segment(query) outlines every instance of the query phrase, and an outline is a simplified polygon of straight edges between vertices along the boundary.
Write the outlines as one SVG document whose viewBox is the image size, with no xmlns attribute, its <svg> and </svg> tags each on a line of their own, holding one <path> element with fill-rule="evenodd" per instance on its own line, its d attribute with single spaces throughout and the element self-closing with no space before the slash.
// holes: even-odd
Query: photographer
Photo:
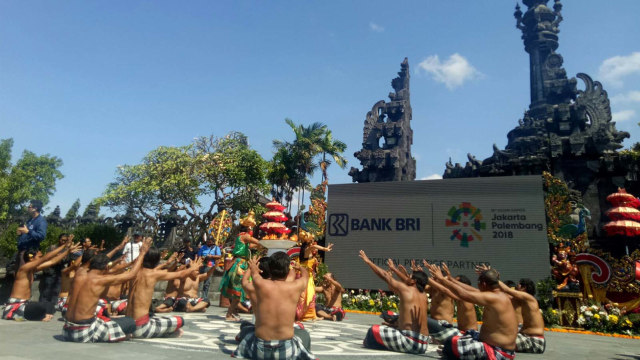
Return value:
<svg viewBox="0 0 640 360">
<path fill-rule="evenodd" d="M 31 218 L 24 224 L 17 229 L 18 241 L 18 252 L 20 253 L 29 249 L 38 249 L 41 242 L 45 239 L 47 228 L 47 223 L 45 219 L 41 214 L 43 203 L 38 200 L 32 200 L 27 209 Z"/>
</svg>

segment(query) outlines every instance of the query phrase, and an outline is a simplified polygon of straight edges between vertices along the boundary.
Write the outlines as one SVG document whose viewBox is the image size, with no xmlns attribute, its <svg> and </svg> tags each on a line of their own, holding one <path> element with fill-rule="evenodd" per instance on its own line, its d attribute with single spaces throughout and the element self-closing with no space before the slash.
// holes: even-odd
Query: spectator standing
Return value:
<svg viewBox="0 0 640 360">
<path fill-rule="evenodd" d="M 220 249 L 214 242 L 211 238 L 207 239 L 205 233 L 205 240 L 206 244 L 201 246 L 197 254 L 201 258 L 203 258 L 203 265 L 200 270 L 200 274 L 206 273 L 213 267 L 214 267 L 217 260 L 221 258 L 221 253 Z M 209 277 L 203 282 L 202 289 L 202 293 L 201 297 L 208 300 L 208 293 L 211 280 L 211 277 Z"/>
<path fill-rule="evenodd" d="M 33 199 L 28 207 L 28 211 L 31 218 L 24 224 L 17 229 L 18 241 L 18 253 L 22 252 L 28 249 L 38 249 L 41 242 L 45 239 L 47 228 L 47 223 L 45 219 L 41 214 L 43 205 L 41 201 Z"/>
<path fill-rule="evenodd" d="M 124 261 L 128 262 L 132 262 L 136 260 L 139 255 L 142 244 L 142 236 L 138 233 L 133 234 L 133 242 L 130 242 L 125 245 L 123 253 L 123 257 Z"/>
</svg>

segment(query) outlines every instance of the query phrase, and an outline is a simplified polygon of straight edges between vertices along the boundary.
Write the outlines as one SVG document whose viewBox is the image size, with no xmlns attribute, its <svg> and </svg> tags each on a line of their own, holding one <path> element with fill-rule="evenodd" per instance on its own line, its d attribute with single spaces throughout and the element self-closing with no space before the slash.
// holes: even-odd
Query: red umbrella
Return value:
<svg viewBox="0 0 640 360">
<path fill-rule="evenodd" d="M 269 210 L 276 211 L 283 211 L 286 207 L 274 200 L 265 205 Z"/>
<path fill-rule="evenodd" d="M 624 188 L 618 188 L 618 192 L 611 194 L 607 196 L 607 200 L 615 207 L 622 206 L 632 207 L 636 208 L 636 207 L 640 206 L 640 201 L 635 197 L 631 194 L 627 193 Z"/>
<path fill-rule="evenodd" d="M 616 207 L 607 211 L 607 216 L 612 220 L 633 220 L 640 221 L 640 210 L 630 207 Z"/>
<path fill-rule="evenodd" d="M 282 212 L 278 211 L 268 211 L 262 215 L 262 217 L 268 220 L 273 221 L 287 221 L 288 219 Z"/>
<path fill-rule="evenodd" d="M 268 233 L 288 234 L 292 231 L 289 229 L 283 224 L 276 222 L 268 222 L 260 225 L 259 228 L 264 231 Z"/>
<path fill-rule="evenodd" d="M 630 220 L 618 220 L 616 221 L 612 221 L 604 225 L 604 229 L 609 237 L 610 236 L 619 235 L 629 237 L 640 236 L 640 223 Z"/>
</svg>

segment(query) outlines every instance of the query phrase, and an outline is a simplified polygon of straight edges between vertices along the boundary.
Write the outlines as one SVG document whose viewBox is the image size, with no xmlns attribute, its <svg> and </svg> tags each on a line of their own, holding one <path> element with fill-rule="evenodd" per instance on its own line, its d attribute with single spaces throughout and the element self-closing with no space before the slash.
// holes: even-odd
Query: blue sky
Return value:
<svg viewBox="0 0 640 360">
<path fill-rule="evenodd" d="M 238 130 L 249 136 L 251 146 L 268 159 L 272 158 L 272 139 L 292 140 L 292 133 L 283 120 L 287 117 L 302 125 L 321 121 L 333 131 L 335 137 L 347 143 L 348 169 L 330 168 L 330 183 L 349 183 L 348 167 L 361 165 L 352 155 L 361 148 L 363 123 L 368 110 L 392 90 L 390 83 L 405 56 L 410 62 L 414 141 L 412 152 L 417 161 L 417 179 L 441 176 L 448 159 L 465 164 L 467 151 L 482 159 L 491 155 L 493 142 L 504 149 L 507 135 L 529 105 L 528 58 L 515 25 L 513 1 L 186 1 L 4 1 L 0 2 L 0 138 L 14 138 L 14 162 L 24 149 L 60 157 L 64 162 L 62 179 L 45 212 L 60 204 L 64 214 L 77 197 L 84 207 L 113 180 L 117 165 L 139 163 L 145 154 L 159 146 L 186 145 L 196 136 L 221 135 Z M 640 24 L 640 0 L 564 0 L 559 52 L 569 77 L 584 71 L 603 83 L 609 94 L 618 129 L 632 133 L 626 147 L 640 140 Z"/>
</svg>

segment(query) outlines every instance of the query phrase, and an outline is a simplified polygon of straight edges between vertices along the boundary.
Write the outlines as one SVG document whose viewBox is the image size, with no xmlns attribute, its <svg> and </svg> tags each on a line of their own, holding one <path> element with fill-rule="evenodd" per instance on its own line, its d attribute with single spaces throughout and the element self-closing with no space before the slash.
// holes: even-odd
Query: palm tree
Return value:
<svg viewBox="0 0 640 360">
<path fill-rule="evenodd" d="M 322 183 L 324 183 L 327 178 L 327 169 L 331 162 L 327 157 L 328 154 L 340 168 L 344 169 L 347 164 L 347 159 L 341 155 L 346 149 L 347 147 L 345 143 L 339 140 L 335 140 L 332 138 L 332 134 L 331 130 L 325 130 L 324 136 L 321 140 L 320 146 L 322 155 L 322 160 L 318 163 L 322 171 Z"/>
</svg>

